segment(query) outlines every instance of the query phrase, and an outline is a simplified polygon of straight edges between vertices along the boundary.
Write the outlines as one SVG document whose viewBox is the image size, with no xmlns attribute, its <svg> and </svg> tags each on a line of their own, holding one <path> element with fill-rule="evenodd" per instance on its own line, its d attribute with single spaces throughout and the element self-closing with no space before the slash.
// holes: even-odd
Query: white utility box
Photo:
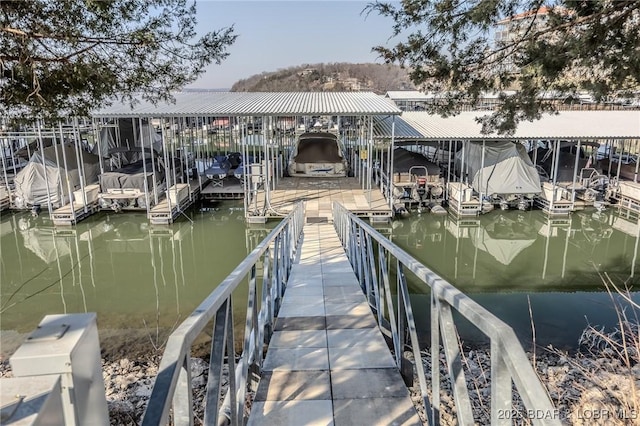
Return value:
<svg viewBox="0 0 640 426">
<path fill-rule="evenodd" d="M 184 200 L 189 197 L 189 189 L 190 189 L 188 184 L 177 184 L 173 186 L 168 190 L 168 197 L 172 206 L 178 205 Z"/>
<path fill-rule="evenodd" d="M 86 203 L 91 204 L 96 201 L 97 201 L 98 197 L 99 190 L 100 188 L 98 184 L 93 184 L 87 185 L 84 188 L 85 197 L 83 194 L 82 188 L 73 192 L 73 198 L 75 203 L 84 204 L 85 198 L 86 196 Z"/>
<path fill-rule="evenodd" d="M 101 363 L 99 342 L 95 313 L 45 316 L 36 330 L 31 333 L 10 359 L 12 370 L 14 377 L 23 377 L 57 375 L 61 376 L 62 400 L 65 425 L 108 425 L 109 421 Z"/>
<path fill-rule="evenodd" d="M 466 203 L 471 201 L 473 190 L 471 187 L 466 184 L 459 182 L 449 182 L 448 184 L 449 194 L 450 198 L 462 203 Z"/>
<path fill-rule="evenodd" d="M 557 186 L 554 187 L 553 183 L 548 182 L 544 182 L 542 186 L 543 191 L 545 199 L 549 201 L 557 202 L 562 200 L 562 195 L 565 190 Z"/>
<path fill-rule="evenodd" d="M 64 424 L 61 396 L 60 376 L 54 375 L 49 376 L 10 378 L 0 379 L 0 424 L 15 426 L 58 426 Z"/>
</svg>

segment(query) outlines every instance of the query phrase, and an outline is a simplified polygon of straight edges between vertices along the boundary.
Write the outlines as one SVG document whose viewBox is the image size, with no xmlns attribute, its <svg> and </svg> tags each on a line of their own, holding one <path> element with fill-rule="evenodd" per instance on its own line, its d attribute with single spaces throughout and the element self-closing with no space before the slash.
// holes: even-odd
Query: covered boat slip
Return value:
<svg viewBox="0 0 640 426">
<path fill-rule="evenodd" d="M 164 150 L 162 139 L 147 121 L 128 119 L 109 124 L 96 120 L 90 124 L 79 125 L 77 119 L 70 125 L 45 128 L 37 122 L 34 131 L 13 132 L 1 134 L 2 140 L 23 146 L 15 155 L 28 155 L 29 161 L 11 180 L 4 173 L 2 185 L 7 191 L 11 208 L 22 210 L 30 208 L 34 216 L 46 210 L 54 225 L 66 226 L 73 225 L 100 210 L 136 210 L 150 212 L 150 208 L 168 195 L 167 185 L 175 186 L 176 181 L 189 187 L 181 160 L 172 157 Z M 194 202 L 199 192 L 199 186 L 187 197 L 188 203 Z M 186 208 L 184 197 L 174 205 Z"/>
<path fill-rule="evenodd" d="M 402 147 L 395 147 L 392 151 L 382 152 L 381 158 L 374 163 L 374 180 L 382 186 L 384 192 L 390 177 L 393 201 L 393 208 L 396 213 L 407 214 L 415 207 L 420 212 L 424 209 L 431 209 L 432 213 L 436 207 L 447 213 L 441 206 L 444 199 L 445 186 L 441 167 L 429 159 L 422 153 L 408 150 Z"/>
<path fill-rule="evenodd" d="M 189 152 L 207 166 L 202 170 L 196 169 L 199 176 L 212 166 L 214 158 L 237 151 L 242 155 L 242 173 L 217 177 L 201 190 L 201 198 L 214 200 L 243 198 L 246 217 L 249 222 L 264 222 L 271 218 L 283 217 L 299 199 L 318 200 L 316 217 L 327 217 L 324 207 L 329 211 L 332 200 L 339 200 L 359 215 L 387 220 L 392 216 L 391 206 L 377 187 L 373 185 L 366 152 L 371 152 L 373 127 L 376 117 L 397 115 L 402 113 L 393 102 L 371 92 L 349 92 L 341 93 L 319 92 L 274 93 L 216 92 L 198 93 L 176 93 L 176 104 L 152 106 L 143 102 L 132 110 L 127 106 L 117 105 L 100 111 L 93 116 L 100 120 L 133 117 L 159 122 L 165 143 L 179 148 L 182 153 Z M 315 158 L 314 152 L 323 154 L 322 158 Z"/>
<path fill-rule="evenodd" d="M 600 166 L 596 153 L 598 147 L 607 146 L 623 157 L 640 153 L 640 111 L 563 111 L 556 115 L 546 115 L 536 122 L 521 122 L 513 135 L 484 134 L 477 119 L 485 113 L 472 111 L 445 118 L 422 112 L 403 112 L 402 116 L 379 120 L 374 129 L 374 138 L 378 141 L 393 141 L 394 146 L 401 145 L 424 155 L 444 168 L 447 185 L 446 197 L 450 207 L 456 215 L 473 215 L 490 210 L 493 206 L 512 207 L 514 196 L 532 202 L 550 215 L 562 215 L 591 206 L 599 207 L 610 202 L 616 202 L 616 194 L 631 192 L 622 188 L 629 185 L 620 180 L 620 168 Z M 495 150 L 508 142 L 521 152 L 523 146 L 529 147 L 529 156 L 524 156 L 498 173 L 497 168 L 509 165 L 504 161 L 491 162 Z M 550 154 L 547 159 L 550 169 L 541 176 L 537 192 L 532 190 L 536 185 L 533 170 L 542 169 L 541 158 L 533 155 L 531 147 L 543 142 L 547 144 Z M 495 197 L 500 194 L 486 180 L 488 176 L 499 176 L 498 184 L 512 180 L 509 197 Z M 523 182 L 527 188 L 518 189 Z M 474 149 L 476 154 L 468 156 Z M 568 151 L 564 146 L 572 146 Z M 640 205 L 640 199 L 635 204 Z"/>
<path fill-rule="evenodd" d="M 583 159 L 573 167 L 571 181 L 559 181 L 560 148 L 553 150 L 551 171 L 536 193 L 530 160 L 535 168 L 540 164 L 521 155 L 520 143 L 546 140 L 552 147 L 562 141 L 574 142 L 579 152 L 587 143 L 612 146 L 617 154 L 637 154 L 640 137 L 640 111 L 564 111 L 532 123 L 522 122 L 514 134 L 509 136 L 483 134 L 477 119 L 484 112 L 464 112 L 452 117 L 444 118 L 423 112 L 402 112 L 390 99 L 368 92 L 328 93 L 304 93 L 189 92 L 176 94 L 176 103 L 154 105 L 141 102 L 132 109 L 129 105 L 114 105 L 94 113 L 91 125 L 82 128 L 95 154 L 100 156 L 100 174 L 105 182 L 107 175 L 145 157 L 145 151 L 161 151 L 160 158 L 166 165 L 179 163 L 180 171 L 167 172 L 164 183 L 160 179 L 142 180 L 146 183 L 127 206 L 146 211 L 149 218 L 154 207 L 163 204 L 161 215 L 170 223 L 198 197 L 213 199 L 243 199 L 246 220 L 258 222 L 285 214 L 297 199 L 317 199 L 322 196 L 345 197 L 345 204 L 360 215 L 372 218 L 392 217 L 395 204 L 393 173 L 394 148 L 402 147 L 422 154 L 441 169 L 441 176 L 433 176 L 440 187 L 423 191 L 418 207 L 446 202 L 459 215 L 476 215 L 496 206 L 510 207 L 530 206 L 532 200 L 550 214 L 564 214 L 601 201 L 579 185 L 597 180 L 583 177 Z M 347 177 L 333 176 L 330 183 L 317 173 L 301 173 L 294 167 L 294 176 L 314 174 L 305 183 L 287 176 L 298 138 L 309 132 L 336 133 L 343 160 L 348 160 Z M 216 156 L 236 152 L 242 156 L 242 172 L 209 184 L 204 172 Z M 59 145 L 63 139 L 74 142 L 76 151 L 81 150 L 80 125 L 70 129 L 56 128 L 29 133 L 30 142 L 51 140 Z M 121 193 L 101 189 L 98 198 L 101 208 L 117 211 L 125 208 L 119 200 L 129 195 L 123 188 Z M 629 196 L 613 167 L 609 167 L 613 180 L 607 184 L 614 201 Z M 90 209 L 74 204 L 66 214 L 71 214 L 69 225 L 85 216 Z M 164 202 L 169 187 L 180 194 L 185 188 L 188 184 L 191 196 Z M 94 181 L 85 179 L 63 194 L 83 193 Z M 56 208 L 66 207 L 69 201 L 56 206 L 48 195 L 46 202 L 50 217 Z M 11 205 L 15 207 L 13 186 L 3 177 Z M 407 174 L 411 185 L 420 185 L 419 173 L 400 171 Z M 139 153 L 138 158 L 128 158 L 120 151 L 126 148 Z M 58 157 L 57 169 L 72 170 L 71 166 Z M 456 152 L 460 150 L 459 166 L 456 174 Z M 67 161 L 80 164 L 75 156 Z M 504 184 L 501 189 L 493 188 L 496 183 Z M 304 172 L 310 163 L 304 160 Z M 155 171 L 157 164 L 152 163 L 150 168 Z M 634 199 L 627 204 L 640 203 Z M 497 150 L 500 145 L 509 149 Z"/>
<path fill-rule="evenodd" d="M 56 224 L 74 224 L 98 210 L 97 199 L 98 187 L 97 182 L 100 171 L 100 157 L 91 153 L 87 148 L 87 126 L 74 120 L 72 125 L 54 127 L 45 129 L 37 122 L 32 130 L 20 132 L 4 132 L 0 134 L 3 147 L 9 147 L 9 152 L 12 157 L 11 163 L 25 161 L 20 169 L 8 167 L 4 168 L 0 184 L 0 193 L 3 199 L 3 207 L 22 210 L 30 209 L 33 215 L 37 215 L 42 211 L 47 211 L 51 220 Z"/>
</svg>

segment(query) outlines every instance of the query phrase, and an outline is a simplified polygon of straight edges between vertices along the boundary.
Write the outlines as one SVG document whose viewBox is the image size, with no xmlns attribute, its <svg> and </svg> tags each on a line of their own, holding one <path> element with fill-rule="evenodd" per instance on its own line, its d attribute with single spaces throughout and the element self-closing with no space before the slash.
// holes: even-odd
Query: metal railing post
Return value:
<svg viewBox="0 0 640 426">
<path fill-rule="evenodd" d="M 284 276 L 290 268 L 302 230 L 301 226 L 304 215 L 304 204 L 300 203 L 214 290 L 179 326 L 169 337 L 158 371 L 154 387 L 142 421 L 142 425 L 167 425 L 172 407 L 174 424 L 193 424 L 193 418 L 190 367 L 190 351 L 195 339 L 207 326 L 210 320 L 215 318 L 212 341 L 206 399 L 205 425 L 217 424 L 225 417 L 224 422 L 234 425 L 245 424 L 245 398 L 250 368 L 259 369 L 263 361 L 262 347 L 266 336 L 270 336 L 273 319 L 284 290 Z M 249 291 L 247 297 L 247 315 L 245 320 L 243 352 L 239 358 L 237 368 L 234 341 L 232 293 L 248 279 Z M 258 311 L 256 265 L 262 261 L 264 265 L 262 303 Z M 228 367 L 228 388 L 224 400 L 220 404 L 221 379 L 225 361 Z"/>
<path fill-rule="evenodd" d="M 379 327 L 389 331 L 392 336 L 395 360 L 404 377 L 413 377 L 413 369 L 404 356 L 405 345 L 410 345 L 415 361 L 414 366 L 430 425 L 440 425 L 441 395 L 440 355 L 442 346 L 445 355 L 448 379 L 451 381 L 458 425 L 470 425 L 475 423 L 472 406 L 462 361 L 463 354 L 453 314 L 453 310 L 472 323 L 491 340 L 491 424 L 502 425 L 510 424 L 513 417 L 502 415 L 512 410 L 513 384 L 523 402 L 526 411 L 523 416 L 530 412 L 544 413 L 544 418 L 532 419 L 532 423 L 557 426 L 561 424 L 547 392 L 537 376 L 512 329 L 488 311 L 423 265 L 363 221 L 338 204 L 333 203 L 334 224 L 364 293 L 377 316 Z M 408 289 L 406 272 L 410 272 L 430 289 L 430 301 L 431 339 L 430 344 L 432 401 L 428 402 L 427 379 L 422 363 L 416 325 Z M 390 270 L 390 261 L 395 261 L 395 277 Z M 391 279 L 395 279 L 395 294 L 391 290 Z M 374 255 L 377 244 L 377 260 Z"/>
<path fill-rule="evenodd" d="M 191 426 L 193 424 L 192 395 L 191 386 L 191 359 L 188 353 L 184 357 L 181 366 L 175 393 L 173 399 L 173 416 L 174 426 L 185 425 Z"/>
<path fill-rule="evenodd" d="M 216 314 L 213 327 L 210 358 L 208 377 L 206 388 L 206 400 L 204 418 L 204 423 L 218 425 L 219 403 L 222 388 L 222 379 L 226 345 L 226 335 L 227 331 L 226 326 L 230 307 L 227 299 L 218 310 Z"/>
<path fill-rule="evenodd" d="M 512 383 L 507 366 L 502 356 L 502 352 L 506 349 L 499 346 L 499 342 L 491 341 L 491 417 L 494 425 L 503 426 L 511 424 L 511 420 L 510 416 L 505 416 L 504 413 L 510 413 L 512 405 Z"/>
</svg>

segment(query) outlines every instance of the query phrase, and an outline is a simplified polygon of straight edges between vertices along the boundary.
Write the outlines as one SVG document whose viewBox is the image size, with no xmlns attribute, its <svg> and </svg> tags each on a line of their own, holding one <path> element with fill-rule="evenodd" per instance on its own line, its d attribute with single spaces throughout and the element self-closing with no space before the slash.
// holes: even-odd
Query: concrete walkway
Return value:
<svg viewBox="0 0 640 426">
<path fill-rule="evenodd" d="M 407 390 L 362 292 L 332 224 L 305 224 L 299 260 L 292 268 L 292 272 L 264 364 L 264 370 L 249 418 L 248 425 L 334 425 L 338 426 L 369 425 L 421 425 Z"/>
</svg>

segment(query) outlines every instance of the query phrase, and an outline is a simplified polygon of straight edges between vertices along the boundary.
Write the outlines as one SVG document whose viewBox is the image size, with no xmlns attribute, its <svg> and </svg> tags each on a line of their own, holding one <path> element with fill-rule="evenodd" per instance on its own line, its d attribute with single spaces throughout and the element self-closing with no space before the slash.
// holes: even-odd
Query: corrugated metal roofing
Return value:
<svg viewBox="0 0 640 426">
<path fill-rule="evenodd" d="M 175 104 L 160 103 L 156 106 L 148 102 L 141 102 L 132 108 L 128 105 L 119 103 L 99 110 L 93 113 L 93 117 L 166 117 L 189 116 L 253 116 L 286 115 L 392 115 L 402 113 L 390 99 L 370 92 L 183 92 L 174 94 Z"/>
<path fill-rule="evenodd" d="M 395 122 L 394 137 L 395 140 L 421 140 L 425 138 L 423 133 L 403 118 L 408 113 L 404 112 L 402 116 L 390 117 L 392 116 L 380 117 L 374 119 L 373 135 L 374 139 L 386 139 L 391 137 L 392 131 L 392 123 Z"/>
<path fill-rule="evenodd" d="M 498 135 L 485 135 L 481 133 L 481 126 L 475 119 L 486 114 L 475 110 L 446 118 L 424 112 L 404 112 L 400 117 L 396 117 L 395 138 L 399 140 L 438 140 L 461 139 L 570 139 L 574 138 L 587 139 L 604 139 L 613 138 L 640 139 L 640 111 L 562 111 L 556 115 L 545 115 L 539 120 L 531 122 L 526 121 L 520 122 L 514 135 L 510 136 Z M 391 138 L 391 118 L 376 119 L 374 131 L 374 138 Z M 422 138 L 415 138 L 416 133 L 420 134 Z"/>
</svg>

